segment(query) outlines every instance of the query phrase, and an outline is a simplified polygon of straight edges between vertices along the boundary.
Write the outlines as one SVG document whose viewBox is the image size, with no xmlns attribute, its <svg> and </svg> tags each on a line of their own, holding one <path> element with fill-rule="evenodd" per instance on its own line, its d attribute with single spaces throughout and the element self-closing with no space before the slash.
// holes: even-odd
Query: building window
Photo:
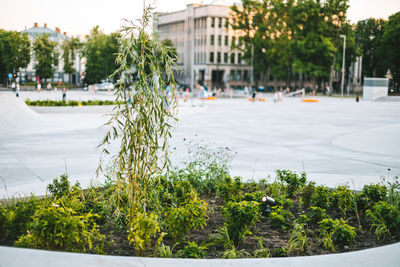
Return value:
<svg viewBox="0 0 400 267">
<path fill-rule="evenodd" d="M 214 45 L 214 35 L 211 35 L 210 42 L 211 45 Z"/>
<path fill-rule="evenodd" d="M 214 52 L 210 52 L 210 58 L 209 60 L 212 64 L 214 61 Z"/>
<path fill-rule="evenodd" d="M 236 80 L 241 81 L 242 79 L 242 71 L 241 70 L 237 70 L 236 76 Z"/>
<path fill-rule="evenodd" d="M 230 72 L 230 80 L 233 81 L 235 80 L 235 72 L 236 71 L 232 70 Z"/>
<path fill-rule="evenodd" d="M 228 63 L 228 53 L 224 53 L 224 63 Z"/>
<path fill-rule="evenodd" d="M 213 16 L 211 19 L 211 27 L 214 28 L 215 24 L 215 19 Z"/>
<path fill-rule="evenodd" d="M 221 63 L 221 52 L 217 52 L 217 63 Z"/>
<path fill-rule="evenodd" d="M 242 57 L 241 53 L 238 53 L 238 64 L 241 64 L 241 55 Z"/>
<path fill-rule="evenodd" d="M 244 70 L 243 73 L 243 80 L 248 82 L 249 80 L 248 70 Z"/>
<path fill-rule="evenodd" d="M 236 54 L 232 53 L 230 59 L 230 63 L 233 64 L 235 63 L 235 55 Z"/>
<path fill-rule="evenodd" d="M 228 37 L 226 34 L 224 42 L 225 46 L 228 46 Z"/>
<path fill-rule="evenodd" d="M 218 35 L 218 45 L 221 46 L 221 39 L 222 39 L 221 35 Z"/>
<path fill-rule="evenodd" d="M 235 44 L 235 37 L 233 36 L 231 41 L 231 45 L 234 46 Z"/>
<path fill-rule="evenodd" d="M 222 26 L 222 18 L 221 17 L 219 18 L 218 27 L 221 28 Z"/>
<path fill-rule="evenodd" d="M 229 29 L 229 19 L 227 18 L 225 18 L 225 22 L 224 25 L 226 29 Z"/>
</svg>

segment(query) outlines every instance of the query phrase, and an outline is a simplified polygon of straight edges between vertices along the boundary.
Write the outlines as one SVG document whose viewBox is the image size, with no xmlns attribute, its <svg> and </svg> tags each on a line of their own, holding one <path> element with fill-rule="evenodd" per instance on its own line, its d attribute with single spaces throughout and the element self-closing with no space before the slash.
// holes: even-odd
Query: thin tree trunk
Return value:
<svg viewBox="0 0 400 267">
<path fill-rule="evenodd" d="M 335 53 L 333 58 L 331 68 L 329 81 L 330 95 L 332 95 L 333 91 L 333 81 L 334 73 L 334 69 L 336 62 L 336 53 Z"/>
</svg>

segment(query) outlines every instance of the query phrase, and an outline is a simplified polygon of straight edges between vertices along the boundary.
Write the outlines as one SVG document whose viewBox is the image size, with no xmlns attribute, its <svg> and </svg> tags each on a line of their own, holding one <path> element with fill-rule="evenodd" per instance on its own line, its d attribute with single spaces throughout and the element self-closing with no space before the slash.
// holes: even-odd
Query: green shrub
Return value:
<svg viewBox="0 0 400 267">
<path fill-rule="evenodd" d="M 380 201 L 374 205 L 371 210 L 367 210 L 366 213 L 368 221 L 371 223 L 371 229 L 375 228 L 375 234 L 378 239 L 384 239 L 392 234 L 395 230 L 399 229 L 400 225 L 400 213 L 398 209 L 394 206 L 384 201 Z"/>
<path fill-rule="evenodd" d="M 239 244 L 249 228 L 254 226 L 259 217 L 259 203 L 255 202 L 242 201 L 240 202 L 228 202 L 224 207 L 223 211 L 225 218 L 225 223 L 227 227 L 228 234 L 235 245 Z"/>
<path fill-rule="evenodd" d="M 253 201 L 261 203 L 260 202 L 262 201 L 262 197 L 265 196 L 265 193 L 260 191 L 256 191 L 249 193 L 245 193 L 242 198 L 242 200 L 249 201 Z"/>
<path fill-rule="evenodd" d="M 195 242 L 188 242 L 186 246 L 182 249 L 177 252 L 177 256 L 180 258 L 203 258 L 207 255 L 206 250 L 207 248 L 204 246 L 199 245 Z"/>
<path fill-rule="evenodd" d="M 339 186 L 335 191 L 333 194 L 334 203 L 336 204 L 339 211 L 341 211 L 344 216 L 345 217 L 351 213 L 358 215 L 358 209 L 356 197 L 355 193 L 351 190 L 349 188 L 346 184 L 345 186 Z"/>
<path fill-rule="evenodd" d="M 192 198 L 193 190 L 193 188 L 190 182 L 186 180 L 176 182 L 173 186 L 173 201 L 177 206 L 191 198 Z"/>
<path fill-rule="evenodd" d="M 292 213 L 288 210 L 281 206 L 274 206 L 273 208 L 272 206 L 272 211 L 269 217 L 271 224 L 271 225 L 273 228 L 277 228 L 286 229 L 291 223 L 290 224 L 290 219 L 294 217 Z"/>
<path fill-rule="evenodd" d="M 1 207 L 0 205 L 0 240 L 4 239 L 7 235 L 9 230 L 9 228 L 11 225 L 11 214 L 12 214 L 9 210 L 4 207 Z"/>
<path fill-rule="evenodd" d="M 376 184 L 371 184 L 369 185 L 364 185 L 362 192 L 365 197 L 366 197 L 368 202 L 376 203 L 380 201 L 384 201 L 388 192 L 387 187 L 382 185 Z"/>
<path fill-rule="evenodd" d="M 287 249 L 282 247 L 283 248 L 277 248 L 273 249 L 272 255 L 275 257 L 288 257 L 288 251 Z"/>
<path fill-rule="evenodd" d="M 306 225 L 312 220 L 306 215 L 302 214 L 298 216 L 294 221 L 295 224 L 301 224 Z"/>
<path fill-rule="evenodd" d="M 287 184 L 286 191 L 289 197 L 293 197 L 296 192 L 300 186 L 304 186 L 306 182 L 306 175 L 307 174 L 303 173 L 299 176 L 295 173 L 288 170 L 276 170 L 277 178 L 278 180 Z"/>
<path fill-rule="evenodd" d="M 400 210 L 400 187 L 399 176 L 398 178 L 397 176 L 393 178 L 393 181 L 386 181 L 387 185 L 388 186 L 386 186 L 388 190 L 387 195 L 385 201 L 394 206 L 399 210 Z"/>
<path fill-rule="evenodd" d="M 173 242 L 179 241 L 193 229 L 201 228 L 205 225 L 208 218 L 207 213 L 207 204 L 205 201 L 197 199 L 197 195 L 192 192 L 192 197 L 180 206 L 178 207 L 171 207 L 166 211 L 164 219 L 164 223 L 166 227 L 167 233 L 172 238 Z"/>
<path fill-rule="evenodd" d="M 326 212 L 326 210 L 319 207 L 315 207 L 311 206 L 309 211 L 307 213 L 308 217 L 310 218 L 311 222 L 316 223 L 317 223 L 323 220 L 323 219 L 327 219 L 329 217 Z"/>
<path fill-rule="evenodd" d="M 306 209 L 310 207 L 311 199 L 314 194 L 315 190 L 315 182 L 309 182 L 301 188 L 300 193 L 300 200 L 304 209 Z"/>
<path fill-rule="evenodd" d="M 281 206 L 285 209 L 289 210 L 293 207 L 294 203 L 292 199 L 288 198 L 287 198 L 283 195 L 280 196 L 276 198 L 275 199 L 275 200 L 277 204 L 277 205 Z"/>
<path fill-rule="evenodd" d="M 33 216 L 33 221 L 28 224 L 28 229 L 27 234 L 21 236 L 14 244 L 19 247 L 39 248 L 53 250 L 60 250 L 76 252 L 85 252 L 94 251 L 97 253 L 103 253 L 104 236 L 99 233 L 98 227 L 94 220 L 97 215 L 91 213 L 79 214 L 70 207 L 65 207 L 61 200 L 54 203 L 45 201 L 38 207 Z"/>
<path fill-rule="evenodd" d="M 325 209 L 329 207 L 329 204 L 331 200 L 332 195 L 330 190 L 327 187 L 323 186 L 317 186 L 315 189 L 315 193 L 313 197 L 311 199 L 311 205 L 317 207 L 319 207 Z"/>
<path fill-rule="evenodd" d="M 128 238 L 129 244 L 134 244 L 135 250 L 139 252 L 139 255 L 143 255 L 143 251 L 144 252 L 151 249 L 151 244 L 152 238 L 156 238 L 158 234 L 157 244 L 157 248 L 162 241 L 164 233 L 160 233 L 160 229 L 158 221 L 158 216 L 153 213 L 149 213 L 151 214 L 138 212 L 134 214 L 134 217 L 130 219 L 130 228 L 128 234 Z"/>
<path fill-rule="evenodd" d="M 32 220 L 32 216 L 33 216 L 40 202 L 38 198 L 32 197 L 25 199 L 20 199 L 14 206 L 10 207 L 10 220 L 11 218 L 10 235 L 13 240 L 14 239 L 23 234 L 26 234 L 28 225 Z"/>
<path fill-rule="evenodd" d="M 217 195 L 222 197 L 225 203 L 226 202 L 232 199 L 233 197 L 238 196 L 242 187 L 241 177 L 235 177 L 234 180 L 228 175 L 226 175 L 223 180 L 216 185 L 216 193 Z"/>
<path fill-rule="evenodd" d="M 47 188 L 50 194 L 54 196 L 55 197 L 60 198 L 65 195 L 69 194 L 70 190 L 70 182 L 68 181 L 68 177 L 66 174 L 62 174 L 59 179 L 59 181 L 56 177 L 53 181 L 53 183 L 48 185 Z"/>
<path fill-rule="evenodd" d="M 349 245 L 355 240 L 356 236 L 355 227 L 353 227 L 349 225 L 343 220 L 335 219 L 336 220 L 330 219 L 325 219 L 319 222 L 320 228 L 322 234 L 327 233 L 331 236 L 333 243 L 336 246 L 342 246 Z"/>
</svg>

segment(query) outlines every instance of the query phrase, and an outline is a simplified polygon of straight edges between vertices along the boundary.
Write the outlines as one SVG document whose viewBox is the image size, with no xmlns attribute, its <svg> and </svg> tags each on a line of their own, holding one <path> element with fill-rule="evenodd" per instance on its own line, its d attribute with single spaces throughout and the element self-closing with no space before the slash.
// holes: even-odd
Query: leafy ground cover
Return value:
<svg viewBox="0 0 400 267">
<path fill-rule="evenodd" d="M 0 244 L 5 245 L 53 250 L 120 255 L 165 257 L 212 258 L 277 257 L 301 255 L 316 255 L 357 250 L 400 241 L 400 186 L 397 178 L 377 184 L 366 185 L 361 192 L 354 192 L 345 185 L 332 189 L 308 181 L 305 173 L 298 174 L 287 170 L 277 170 L 275 179 L 245 182 L 239 177 L 230 177 L 223 151 L 210 153 L 200 147 L 202 157 L 197 152 L 194 158 L 188 159 L 184 167 L 172 170 L 169 175 L 159 175 L 152 178 L 146 209 L 130 214 L 127 191 L 113 177 L 112 170 L 104 184 L 83 190 L 79 184 L 72 185 L 64 174 L 48 186 L 48 195 L 40 198 L 36 197 L 4 200 L 0 207 Z M 264 195 L 273 198 L 276 203 L 269 206 L 263 200 Z"/>
</svg>

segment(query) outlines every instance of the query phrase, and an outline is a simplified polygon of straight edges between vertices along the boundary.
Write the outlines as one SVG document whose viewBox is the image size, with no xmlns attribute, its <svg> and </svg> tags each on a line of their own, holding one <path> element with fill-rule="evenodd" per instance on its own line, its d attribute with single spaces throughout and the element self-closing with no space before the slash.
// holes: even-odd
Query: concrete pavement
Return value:
<svg viewBox="0 0 400 267">
<path fill-rule="evenodd" d="M 187 155 L 184 139 L 204 140 L 211 147 L 230 147 L 237 153 L 232 162 L 232 175 L 240 175 L 247 179 L 273 177 L 275 169 L 289 169 L 295 171 L 306 171 L 311 180 L 333 187 L 345 182 L 355 189 L 361 189 L 364 184 L 380 181 L 380 176 L 391 177 L 400 175 L 400 140 L 398 136 L 400 129 L 400 102 L 363 102 L 357 103 L 352 99 L 344 99 L 320 97 L 320 103 L 301 103 L 298 98 L 289 98 L 278 104 L 272 103 L 272 99 L 267 97 L 267 102 L 252 103 L 244 99 L 223 99 L 206 102 L 204 107 L 191 107 L 190 103 L 182 103 L 179 109 L 179 120 L 171 141 L 171 147 L 175 149 L 172 158 L 175 164 Z M 72 180 L 81 180 L 83 185 L 87 185 L 95 178 L 94 173 L 99 161 L 99 151 L 96 147 L 106 130 L 100 127 L 105 121 L 104 115 L 112 110 L 112 106 L 104 107 L 26 107 L 22 100 L 17 100 L 12 93 L 0 93 L 0 175 L 6 184 L 0 188 L 0 198 L 17 194 L 44 194 L 46 186 L 54 178 L 67 171 Z M 34 99 L 35 94 L 40 98 L 58 97 L 56 94 L 49 94 L 30 92 L 29 98 Z M 97 97 L 84 92 L 76 92 L 75 99 L 88 99 Z"/>
</svg>

